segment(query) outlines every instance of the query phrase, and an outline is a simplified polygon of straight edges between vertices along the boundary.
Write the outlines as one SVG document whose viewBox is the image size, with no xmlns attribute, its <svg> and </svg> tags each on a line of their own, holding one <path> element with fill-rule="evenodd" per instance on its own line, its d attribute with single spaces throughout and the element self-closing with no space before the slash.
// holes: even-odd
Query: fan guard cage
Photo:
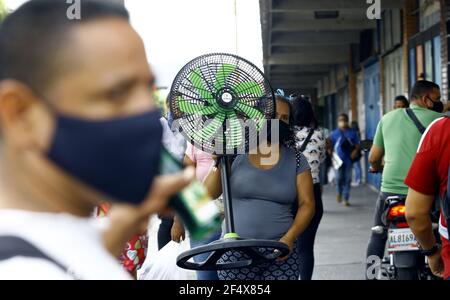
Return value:
<svg viewBox="0 0 450 300">
<path fill-rule="evenodd" d="M 183 67 L 176 77 L 172 86 L 169 97 L 171 112 L 186 139 L 196 147 L 211 154 L 221 155 L 226 154 L 239 154 L 248 153 L 251 141 L 258 141 L 257 135 L 269 119 L 273 119 L 275 114 L 275 100 L 272 88 L 262 72 L 252 63 L 236 55 L 221 53 L 214 53 L 201 56 L 193 60 Z"/>
</svg>

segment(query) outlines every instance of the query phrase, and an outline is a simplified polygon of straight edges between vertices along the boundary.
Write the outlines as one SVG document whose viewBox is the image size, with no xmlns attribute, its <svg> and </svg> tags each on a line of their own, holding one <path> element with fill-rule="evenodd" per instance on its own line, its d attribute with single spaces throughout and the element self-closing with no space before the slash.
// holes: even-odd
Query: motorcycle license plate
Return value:
<svg viewBox="0 0 450 300">
<path fill-rule="evenodd" d="M 389 229 L 388 234 L 388 251 L 392 252 L 401 251 L 410 251 L 419 250 L 418 243 L 410 228 L 405 228 L 403 229 Z"/>
</svg>

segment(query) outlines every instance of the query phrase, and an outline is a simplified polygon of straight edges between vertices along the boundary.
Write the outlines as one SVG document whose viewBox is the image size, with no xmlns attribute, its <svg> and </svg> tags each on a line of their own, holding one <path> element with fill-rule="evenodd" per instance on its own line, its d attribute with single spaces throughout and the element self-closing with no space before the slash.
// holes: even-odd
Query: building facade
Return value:
<svg viewBox="0 0 450 300">
<path fill-rule="evenodd" d="M 322 0 L 318 1 L 296 0 L 277 0 L 267 1 L 261 0 L 261 9 L 262 19 L 266 24 L 263 28 L 263 39 L 265 59 L 265 70 L 272 82 L 277 88 L 284 87 L 311 95 L 322 125 L 330 131 L 336 127 L 337 116 L 341 113 L 347 113 L 352 120 L 359 123 L 362 139 L 373 139 L 377 125 L 382 116 L 393 109 L 395 96 L 402 95 L 409 97 L 410 89 L 417 80 L 425 79 L 435 82 L 441 86 L 443 102 L 448 101 L 449 53 L 448 49 L 450 24 L 450 0 L 381 0 L 380 18 L 372 20 L 366 16 L 367 5 L 365 1 Z M 376 187 L 380 186 L 380 176 L 370 174 L 366 172 L 367 182 Z M 296 73 L 291 75 L 289 84 L 281 78 L 281 67 L 286 69 L 285 78 L 288 74 L 288 66 L 291 70 L 295 66 Z M 317 77 L 317 82 L 312 89 L 309 81 Z M 305 78 L 306 71 L 310 75 Z M 298 84 L 291 83 L 297 80 Z"/>
</svg>

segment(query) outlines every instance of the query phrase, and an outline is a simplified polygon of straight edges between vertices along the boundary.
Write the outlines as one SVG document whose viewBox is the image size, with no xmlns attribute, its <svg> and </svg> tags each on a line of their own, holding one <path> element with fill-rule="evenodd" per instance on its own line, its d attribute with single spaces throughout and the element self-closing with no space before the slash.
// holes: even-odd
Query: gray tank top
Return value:
<svg viewBox="0 0 450 300">
<path fill-rule="evenodd" d="M 300 153 L 282 146 L 281 151 L 281 156 L 277 164 L 268 170 L 264 170 L 257 168 L 251 164 L 247 155 L 241 155 L 237 157 L 232 166 L 232 170 L 230 180 L 233 202 L 233 211 L 234 215 L 236 232 L 243 238 L 252 238 L 276 240 L 280 239 L 290 228 L 294 219 L 291 208 L 295 200 L 297 202 L 297 194 L 296 181 L 297 175 L 310 169 L 307 159 Z"/>
</svg>

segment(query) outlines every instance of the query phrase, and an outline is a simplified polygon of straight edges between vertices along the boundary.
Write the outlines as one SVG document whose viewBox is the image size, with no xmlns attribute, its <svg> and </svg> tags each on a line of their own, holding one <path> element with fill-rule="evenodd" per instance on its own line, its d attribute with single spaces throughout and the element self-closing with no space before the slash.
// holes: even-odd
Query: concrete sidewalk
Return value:
<svg viewBox="0 0 450 300">
<path fill-rule="evenodd" d="M 348 280 L 362 280 L 365 278 L 364 273 L 364 265 L 366 249 L 373 221 L 373 214 L 377 197 L 377 193 L 367 186 L 352 187 L 350 203 L 351 201 L 351 206 L 347 207 L 336 202 L 336 192 L 333 186 L 325 186 L 323 198 L 324 206 L 324 215 L 317 235 L 315 247 L 316 261 L 316 265 L 313 277 L 314 280 L 321 280 L 326 279 L 333 280 L 337 279 Z"/>
</svg>

